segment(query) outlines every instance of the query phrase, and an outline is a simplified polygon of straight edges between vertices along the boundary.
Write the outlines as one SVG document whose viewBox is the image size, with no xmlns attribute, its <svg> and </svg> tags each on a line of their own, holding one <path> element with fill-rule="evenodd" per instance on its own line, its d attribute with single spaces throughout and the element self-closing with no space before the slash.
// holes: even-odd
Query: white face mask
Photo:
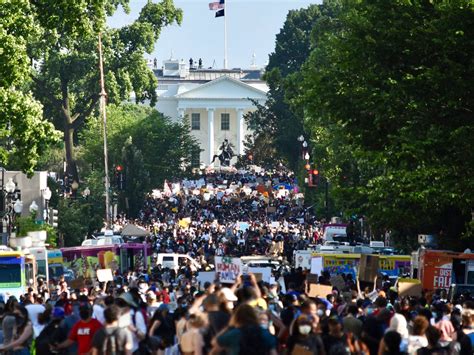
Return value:
<svg viewBox="0 0 474 355">
<path fill-rule="evenodd" d="M 300 334 L 305 335 L 309 334 L 311 332 L 312 326 L 310 325 L 301 325 L 298 327 Z"/>
<path fill-rule="evenodd" d="M 324 315 L 324 311 L 322 309 L 318 309 L 317 312 L 316 312 L 319 317 L 322 317 Z"/>
</svg>

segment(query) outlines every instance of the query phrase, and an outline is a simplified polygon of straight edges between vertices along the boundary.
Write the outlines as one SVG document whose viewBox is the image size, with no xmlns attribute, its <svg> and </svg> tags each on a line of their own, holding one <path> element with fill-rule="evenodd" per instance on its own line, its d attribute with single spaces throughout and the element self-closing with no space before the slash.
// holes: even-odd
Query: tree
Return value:
<svg viewBox="0 0 474 355">
<path fill-rule="evenodd" d="M 2 167 L 13 169 L 19 169 L 29 174 L 33 173 L 36 163 L 49 144 L 53 143 L 58 137 L 52 125 L 42 118 L 42 105 L 36 101 L 28 90 L 28 78 L 31 72 L 31 67 L 26 46 L 37 34 L 32 17 L 29 15 L 30 5 L 27 0 L 21 0 L 13 2 L 6 2 L 0 6 L 0 40 L 1 46 L 0 57 L 0 159 Z"/>
<path fill-rule="evenodd" d="M 275 50 L 269 57 L 269 63 L 266 69 L 265 78 L 269 86 L 268 98 L 265 105 L 258 105 L 258 111 L 247 117 L 247 121 L 251 126 L 256 128 L 253 140 L 258 143 L 263 140 L 270 143 L 278 154 L 295 170 L 301 148 L 296 140 L 304 131 L 303 121 L 304 111 L 302 106 L 294 105 L 290 106 L 294 96 L 298 92 L 302 78 L 301 67 L 309 56 L 311 49 L 311 33 L 315 24 L 320 21 L 325 21 L 333 16 L 333 12 L 337 9 L 337 3 L 333 1 L 328 1 L 321 5 L 311 5 L 307 8 L 289 11 L 284 25 L 276 37 Z M 254 151 L 259 149 L 258 145 L 251 148 L 255 156 L 259 154 Z M 265 136 L 272 139 L 263 138 L 258 135 Z"/>
<path fill-rule="evenodd" d="M 136 216 L 142 205 L 145 195 L 155 188 L 162 186 L 165 179 L 171 179 L 185 176 L 190 170 L 192 152 L 199 149 L 199 145 L 190 134 L 189 127 L 183 122 L 173 122 L 154 109 L 143 105 L 130 104 L 109 105 L 107 109 L 109 126 L 108 137 L 109 159 L 111 167 L 110 176 L 113 176 L 114 167 L 121 165 L 125 180 L 125 187 L 124 191 L 118 191 L 116 184 L 114 189 L 119 195 L 121 208 L 128 211 L 130 216 Z M 89 183 L 91 176 L 95 185 L 100 186 L 103 174 L 103 138 L 101 134 L 101 118 L 93 117 L 88 123 L 80 135 L 81 148 L 78 161 L 86 181 Z"/>
<path fill-rule="evenodd" d="M 395 230 L 403 233 L 436 232 L 454 238 L 460 235 L 474 205 L 472 175 L 474 167 L 474 154 L 470 148 L 474 127 L 472 117 L 474 97 L 470 83 L 473 78 L 474 27 L 473 4 L 469 0 L 455 2 L 397 1 L 346 1 L 344 8 L 337 17 L 337 27 L 318 26 L 313 33 L 313 41 L 318 43 L 304 67 L 303 98 L 307 117 L 314 136 L 321 136 L 320 143 L 326 146 L 323 162 L 339 194 L 346 197 L 350 206 L 368 215 L 373 226 L 382 230 Z"/>
<path fill-rule="evenodd" d="M 120 5 L 128 12 L 128 0 L 112 0 L 60 2 L 48 0 L 32 2 L 32 10 L 37 24 L 41 30 L 37 40 L 31 42 L 29 50 L 31 58 L 41 63 L 33 78 L 36 97 L 43 103 L 47 115 L 63 132 L 68 173 L 73 175 L 75 180 L 79 181 L 76 161 L 74 154 L 74 142 L 77 138 L 77 131 L 91 115 L 97 107 L 100 96 L 97 43 L 99 33 L 102 33 L 104 53 L 104 64 L 107 98 L 110 103 L 116 103 L 128 100 L 133 92 L 136 102 L 148 101 L 153 106 L 156 101 L 156 91 L 157 79 L 147 66 L 143 55 L 152 51 L 163 27 L 175 22 L 181 24 L 182 12 L 174 7 L 172 0 L 164 0 L 158 4 L 148 1 L 141 11 L 138 19 L 130 25 L 119 28 L 107 28 L 106 23 L 106 16 L 110 16 Z"/>
</svg>

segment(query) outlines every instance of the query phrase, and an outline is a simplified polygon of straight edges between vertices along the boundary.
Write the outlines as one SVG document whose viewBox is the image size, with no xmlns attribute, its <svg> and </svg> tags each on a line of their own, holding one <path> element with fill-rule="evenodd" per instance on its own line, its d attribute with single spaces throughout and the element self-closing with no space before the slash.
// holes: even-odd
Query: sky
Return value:
<svg viewBox="0 0 474 355">
<path fill-rule="evenodd" d="M 228 55 L 228 68 L 249 68 L 252 63 L 252 57 L 255 53 L 255 62 L 258 67 L 263 67 L 268 60 L 269 54 L 275 50 L 275 37 L 283 25 L 289 10 L 306 7 L 313 3 L 320 3 L 320 1 L 296 0 L 226 0 L 226 8 Z M 204 67 L 222 68 L 224 60 L 224 17 L 214 18 L 214 11 L 209 10 L 209 2 L 219 0 L 174 0 L 175 5 L 183 10 L 183 21 L 181 26 L 175 25 L 164 28 L 159 39 L 156 44 L 154 52 L 145 56 L 150 59 L 157 58 L 159 68 L 164 60 L 169 59 L 173 51 L 173 59 L 184 59 L 187 63 L 191 57 L 196 61 L 202 57 Z M 146 4 L 146 0 L 130 0 L 130 13 L 126 14 L 120 9 L 108 20 L 109 26 L 118 27 L 131 23 L 137 18 L 141 8 Z"/>
</svg>

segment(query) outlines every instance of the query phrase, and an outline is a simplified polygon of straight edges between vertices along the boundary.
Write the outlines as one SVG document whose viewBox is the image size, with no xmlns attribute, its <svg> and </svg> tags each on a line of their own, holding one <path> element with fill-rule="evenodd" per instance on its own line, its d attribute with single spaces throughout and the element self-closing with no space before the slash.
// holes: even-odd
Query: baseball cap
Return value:
<svg viewBox="0 0 474 355">
<path fill-rule="evenodd" d="M 234 302 L 238 300 L 238 299 L 234 293 L 230 288 L 222 288 L 221 291 L 224 296 L 227 300 L 228 301 Z"/>
<path fill-rule="evenodd" d="M 65 312 L 63 308 L 61 307 L 54 307 L 52 314 L 52 318 L 55 319 L 60 319 L 64 318 L 65 314 Z"/>
</svg>

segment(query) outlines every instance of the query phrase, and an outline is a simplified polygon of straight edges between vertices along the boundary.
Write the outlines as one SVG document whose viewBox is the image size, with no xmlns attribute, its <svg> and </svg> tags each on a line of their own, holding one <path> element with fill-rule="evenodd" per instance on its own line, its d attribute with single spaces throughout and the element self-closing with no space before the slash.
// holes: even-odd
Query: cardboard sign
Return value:
<svg viewBox="0 0 474 355">
<path fill-rule="evenodd" d="M 98 269 L 96 273 L 97 274 L 97 278 L 99 282 L 104 282 L 113 281 L 114 278 L 113 277 L 112 270 L 110 269 Z"/>
<path fill-rule="evenodd" d="M 420 280 L 412 280 L 408 281 L 399 281 L 398 285 L 398 289 L 399 297 L 405 297 L 409 296 L 420 297 L 422 296 L 422 284 L 418 281 Z"/>
<path fill-rule="evenodd" d="M 359 268 L 359 280 L 367 282 L 373 282 L 378 273 L 379 263 L 379 257 L 375 255 L 362 254 L 361 256 Z"/>
<path fill-rule="evenodd" d="M 312 257 L 311 260 L 311 266 L 310 270 L 311 274 L 313 274 L 322 275 L 323 267 L 323 258 L 321 257 Z"/>
<path fill-rule="evenodd" d="M 326 298 L 327 294 L 332 294 L 332 286 L 323 285 L 319 284 L 310 284 L 309 287 L 307 294 L 310 297 L 319 297 Z"/>
<path fill-rule="evenodd" d="M 73 280 L 69 282 L 69 285 L 73 290 L 85 288 L 85 280 L 83 277 L 79 277 L 79 278 Z"/>
<path fill-rule="evenodd" d="M 342 291 L 346 286 L 344 279 L 341 275 L 336 275 L 332 277 L 331 276 L 330 282 L 332 286 L 337 288 L 340 291 Z"/>
<path fill-rule="evenodd" d="M 223 257 L 219 257 L 215 256 L 215 270 L 219 279 L 220 283 L 234 283 L 239 276 L 242 272 L 242 263 L 240 258 Z"/>
</svg>

